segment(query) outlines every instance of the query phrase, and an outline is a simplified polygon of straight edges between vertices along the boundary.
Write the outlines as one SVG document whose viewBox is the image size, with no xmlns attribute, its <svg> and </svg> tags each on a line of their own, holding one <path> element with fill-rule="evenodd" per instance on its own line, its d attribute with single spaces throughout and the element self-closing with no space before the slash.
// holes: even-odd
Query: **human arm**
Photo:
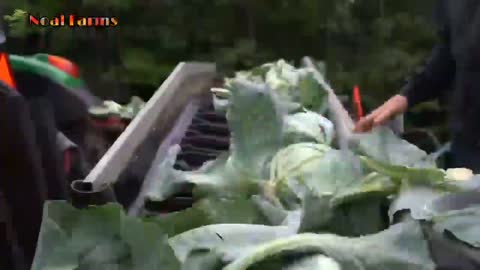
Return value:
<svg viewBox="0 0 480 270">
<path fill-rule="evenodd" d="M 455 76 L 455 62 L 451 53 L 450 34 L 444 1 L 440 1 L 435 14 L 439 29 L 440 40 L 434 48 L 429 59 L 423 69 L 410 78 L 406 85 L 401 90 L 399 94 L 390 99 L 356 124 L 355 129 L 356 132 L 366 132 L 377 126 L 383 125 L 391 119 L 398 115 L 403 113 L 409 108 L 414 106 L 419 103 L 435 99 L 441 96 L 446 90 L 451 88 L 452 83 Z"/>
</svg>

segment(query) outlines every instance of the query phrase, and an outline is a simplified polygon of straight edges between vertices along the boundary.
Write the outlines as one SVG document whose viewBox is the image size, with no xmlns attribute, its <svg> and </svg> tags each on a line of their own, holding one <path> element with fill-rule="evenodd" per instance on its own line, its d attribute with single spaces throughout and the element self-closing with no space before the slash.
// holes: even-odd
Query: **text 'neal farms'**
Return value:
<svg viewBox="0 0 480 270">
<path fill-rule="evenodd" d="M 37 16 L 29 15 L 29 24 L 33 26 L 52 27 L 65 27 L 63 26 L 72 27 L 114 27 L 118 25 L 118 19 L 115 17 L 94 17 L 71 15 L 61 15 L 53 17 Z"/>
</svg>

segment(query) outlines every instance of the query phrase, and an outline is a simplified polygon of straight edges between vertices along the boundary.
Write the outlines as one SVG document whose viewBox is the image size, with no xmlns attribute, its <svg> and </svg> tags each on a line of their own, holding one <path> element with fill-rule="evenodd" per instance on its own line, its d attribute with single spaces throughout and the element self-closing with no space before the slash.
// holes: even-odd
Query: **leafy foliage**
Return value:
<svg viewBox="0 0 480 270">
<path fill-rule="evenodd" d="M 477 225 L 480 217 L 480 213 L 478 208 L 466 208 L 468 209 L 448 212 L 435 217 L 433 219 L 435 225 L 434 228 L 441 233 L 447 231 L 454 235 L 457 239 L 474 247 L 480 248 L 480 241 L 478 227 Z"/>
<path fill-rule="evenodd" d="M 28 27 L 28 25 L 26 22 L 28 19 L 28 15 L 26 11 L 19 9 L 15 9 L 12 15 L 6 15 L 4 16 L 5 20 L 11 29 L 10 34 L 14 37 L 22 37 L 30 33 L 37 31 L 41 31 L 41 29 L 36 29 Z"/>
<path fill-rule="evenodd" d="M 180 60 L 204 60 L 217 62 L 223 71 L 229 73 L 240 68 L 248 68 L 281 56 L 287 59 L 298 59 L 306 54 L 321 59 L 326 59 L 329 67 L 329 77 L 339 91 L 351 89 L 356 83 L 368 91 L 370 98 L 366 98 L 369 107 L 380 102 L 398 89 L 398 81 L 402 79 L 426 57 L 434 41 L 434 36 L 429 20 L 433 1 L 404 1 L 400 4 L 390 1 L 352 1 L 348 0 L 296 1 L 291 0 L 276 2 L 217 0 L 206 3 L 174 1 L 99 1 L 84 0 L 72 3 L 45 0 L 32 2 L 6 0 L 7 14 L 12 14 L 15 8 L 30 13 L 45 16 L 51 16 L 71 12 L 83 15 L 111 15 L 119 18 L 120 27 L 111 31 L 108 38 L 103 31 L 95 33 L 81 30 L 53 31 L 45 38 L 51 40 L 35 50 L 67 56 L 79 62 L 85 73 L 102 72 L 96 77 L 104 77 L 102 73 L 115 73 L 115 79 L 124 81 L 132 86 L 147 85 L 151 93 Z M 10 34 L 17 39 L 10 40 L 12 52 L 22 54 L 23 45 L 28 39 L 19 39 L 18 35 L 26 35 L 32 29 L 21 23 L 10 24 Z M 110 59 L 123 56 L 122 65 Z M 91 85 L 97 92 L 106 91 L 98 85 Z M 192 20 L 195 24 L 185 24 Z M 108 47 L 112 53 L 106 53 Z M 86 47 L 90 50 L 79 50 Z"/>
<path fill-rule="evenodd" d="M 64 56 L 77 62 L 82 68 L 83 76 L 97 95 L 123 103 L 133 94 L 148 99 L 179 61 L 212 61 L 218 64 L 220 72 L 231 75 L 235 70 L 253 67 L 276 58 L 295 59 L 308 55 L 324 60 L 329 69 L 329 78 L 338 93 L 349 95 L 353 86 L 358 84 L 363 91 L 363 100 L 366 110 L 370 110 L 398 91 L 406 76 L 414 72 L 427 57 L 435 41 L 431 18 L 434 0 L 418 1 L 409 0 L 400 2 L 381 0 L 354 1 L 348 0 L 289 0 L 274 2 L 215 0 L 204 3 L 196 1 L 94 1 L 88 0 L 69 2 L 45 0 L 34 2 L 30 1 L 6 0 L 9 27 L 9 39 L 7 43 L 10 52 L 19 54 L 50 53 Z M 48 17 L 69 12 L 82 15 L 94 15 L 98 14 L 116 16 L 121 24 L 118 28 L 102 31 L 66 28 L 42 31 L 27 26 L 25 12 Z M 446 109 L 421 107 L 406 119 L 406 127 L 428 127 L 443 141 L 448 139 L 448 130 L 445 124 Z M 319 98 L 315 95 L 322 92 L 308 92 L 311 96 L 301 94 L 302 101 L 308 109 L 313 110 Z M 423 138 L 414 137 L 415 143 L 421 145 Z M 307 79 L 303 83 L 307 88 L 311 81 Z M 428 143 L 423 147 L 431 148 Z"/>
<path fill-rule="evenodd" d="M 90 115 L 97 118 L 106 118 L 110 116 L 114 116 L 119 117 L 130 120 L 134 118 L 144 107 L 146 103 L 138 97 L 135 96 L 131 98 L 130 103 L 123 106 L 113 101 L 109 100 L 104 101 L 102 105 L 98 106 L 91 107 L 89 110 Z"/>
<path fill-rule="evenodd" d="M 31 269 L 108 269 L 119 266 L 123 269 L 158 269 L 162 267 L 169 269 L 176 269 L 178 263 L 167 243 L 167 236 L 155 224 L 147 223 L 125 215 L 122 208 L 117 205 L 108 205 L 100 207 L 93 207 L 87 210 L 78 210 L 62 202 L 49 202 L 45 206 L 41 235 L 38 246 L 36 258 Z"/>
<path fill-rule="evenodd" d="M 216 269 L 235 270 L 258 269 L 309 269 L 313 267 L 354 270 L 399 269 L 432 270 L 439 266 L 429 250 L 429 233 L 433 231 L 441 235 L 454 234 L 456 244 L 469 244 L 474 250 L 478 250 L 478 207 L 457 211 L 430 212 L 418 214 L 417 210 L 435 202 L 438 194 L 458 194 L 449 188 L 454 177 L 438 168 L 423 151 L 383 129 L 376 130 L 365 137 L 354 151 L 340 151 L 330 144 L 330 139 L 311 140 L 317 136 L 299 136 L 295 142 L 285 140 L 285 135 L 292 131 L 284 128 L 287 117 L 299 115 L 285 108 L 285 100 L 293 100 L 300 90 L 299 81 L 290 76 L 291 81 L 274 80 L 275 89 L 251 74 L 266 74 L 276 65 L 268 65 L 261 69 L 238 73 L 243 77 L 228 81 L 223 90 L 214 92 L 223 94 L 227 102 L 227 117 L 232 134 L 231 148 L 214 160 L 209 161 L 196 171 L 181 171 L 174 168 L 176 157 L 181 149 L 177 144 L 172 147 L 161 166 L 158 181 L 147 191 L 147 200 L 163 202 L 187 186 L 193 185 L 196 202 L 193 207 L 183 211 L 158 216 L 142 217 L 126 216 L 119 205 L 108 205 L 78 210 L 62 202 L 50 202 L 45 207 L 42 229 L 34 266 L 34 270 L 73 269 L 166 269 L 170 270 L 191 269 Z M 354 156 L 360 156 L 364 160 L 360 173 L 352 162 Z M 328 119 L 313 111 L 307 111 L 309 116 L 318 116 L 328 128 L 332 125 Z M 412 214 L 399 221 L 391 217 L 405 209 Z M 306 126 L 297 130 L 299 134 L 315 132 Z M 405 205 L 402 200 L 413 193 L 412 200 Z M 420 200 L 417 194 L 429 194 Z M 289 75 L 296 74 L 296 69 L 291 69 Z M 333 134 L 321 134 L 331 139 Z M 299 102 L 301 110 L 305 110 L 303 103 Z"/>
<path fill-rule="evenodd" d="M 374 235 L 352 239 L 326 234 L 322 235 L 308 234 L 302 234 L 261 245 L 224 268 L 226 270 L 246 270 L 250 266 L 272 255 L 284 252 L 300 250 L 307 251 L 316 251 L 334 259 L 344 269 L 367 269 L 378 270 L 387 268 L 390 269 L 435 269 L 433 263 L 429 257 L 427 243 L 422 238 L 421 227 L 417 224 L 409 223 L 394 226 L 387 230 Z M 376 249 L 379 252 L 371 252 Z"/>
</svg>

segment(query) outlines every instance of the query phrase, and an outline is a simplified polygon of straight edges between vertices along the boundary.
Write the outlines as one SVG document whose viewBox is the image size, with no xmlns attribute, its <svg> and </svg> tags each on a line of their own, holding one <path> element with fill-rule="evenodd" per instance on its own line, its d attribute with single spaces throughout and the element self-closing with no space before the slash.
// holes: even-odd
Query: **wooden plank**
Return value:
<svg viewBox="0 0 480 270">
<path fill-rule="evenodd" d="M 91 186 L 92 191 L 98 191 L 103 189 L 116 182 L 119 176 L 132 158 L 136 150 L 159 121 L 164 122 L 172 122 L 176 120 L 168 117 L 169 114 L 161 115 L 168 110 L 167 106 L 177 106 L 180 99 L 185 102 L 185 97 L 197 94 L 211 84 L 216 72 L 216 68 L 214 64 L 208 63 L 185 63 L 181 62 L 174 70 L 164 83 L 160 87 L 142 110 L 115 142 L 93 169 L 83 182 Z M 195 78 L 195 87 L 180 87 L 187 81 Z"/>
</svg>

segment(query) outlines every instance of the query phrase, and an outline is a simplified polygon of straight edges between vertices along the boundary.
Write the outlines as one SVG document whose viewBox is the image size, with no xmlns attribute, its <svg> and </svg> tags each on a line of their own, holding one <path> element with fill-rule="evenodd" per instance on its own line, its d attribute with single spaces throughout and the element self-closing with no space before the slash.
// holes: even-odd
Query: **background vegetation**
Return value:
<svg viewBox="0 0 480 270">
<path fill-rule="evenodd" d="M 5 14 L 13 14 L 15 9 L 22 9 L 37 15 L 54 15 L 73 12 L 80 15 L 99 16 L 111 15 L 119 18 L 120 26 L 114 29 L 71 29 L 35 31 L 25 26 L 24 21 L 13 16 L 7 19 L 10 25 L 8 48 L 12 53 L 25 54 L 44 52 L 65 56 L 77 62 L 82 68 L 85 77 L 93 91 L 103 97 L 123 102 L 131 95 L 139 95 L 147 99 L 180 60 L 216 61 L 225 75 L 236 69 L 247 68 L 264 62 L 281 58 L 296 61 L 306 54 L 326 61 L 328 77 L 338 92 L 350 93 L 355 84 L 361 87 L 367 109 L 374 107 L 396 92 L 407 76 L 425 60 L 435 40 L 431 19 L 433 0 L 277 0 L 269 1 L 247 0 L 110 0 L 101 1 L 93 0 L 58 1 L 54 0 L 4 0 L 3 9 Z M 443 120 L 433 124 L 431 114 L 426 122 L 424 117 L 408 117 L 415 125 L 436 128 L 436 133 L 442 135 Z M 435 106 L 424 107 L 438 119 L 442 112 Z"/>
</svg>

